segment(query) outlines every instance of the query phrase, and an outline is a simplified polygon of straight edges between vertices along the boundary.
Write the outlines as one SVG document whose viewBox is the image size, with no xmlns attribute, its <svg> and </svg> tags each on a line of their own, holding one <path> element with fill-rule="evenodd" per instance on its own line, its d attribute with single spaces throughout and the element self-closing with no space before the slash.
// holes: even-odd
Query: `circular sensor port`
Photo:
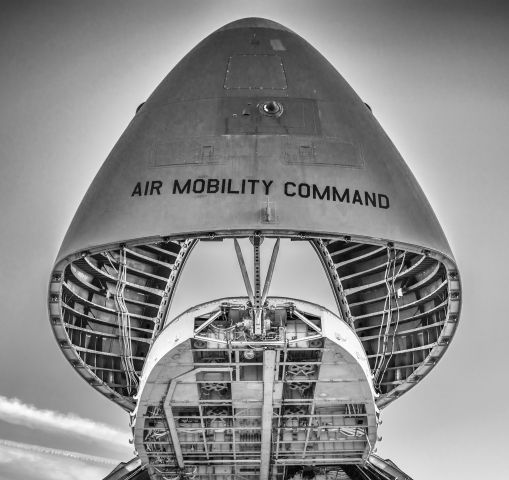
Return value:
<svg viewBox="0 0 509 480">
<path fill-rule="evenodd" d="M 283 112 L 283 108 L 282 104 L 278 102 L 273 100 L 269 100 L 269 101 L 262 102 L 259 106 L 260 111 L 265 115 L 269 116 L 280 117 Z"/>
</svg>

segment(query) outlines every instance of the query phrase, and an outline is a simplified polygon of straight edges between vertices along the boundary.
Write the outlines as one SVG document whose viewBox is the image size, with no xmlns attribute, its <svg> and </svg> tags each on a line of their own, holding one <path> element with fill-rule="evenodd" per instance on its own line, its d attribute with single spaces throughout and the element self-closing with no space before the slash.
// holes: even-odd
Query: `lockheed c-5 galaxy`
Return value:
<svg viewBox="0 0 509 480">
<path fill-rule="evenodd" d="M 370 110 L 331 65 L 303 39 L 286 28 L 269 20 L 250 18 L 230 23 L 210 35 L 181 60 L 139 109 L 93 181 L 67 233 L 52 272 L 49 293 L 51 327 L 66 358 L 86 382 L 130 413 L 136 458 L 114 470 L 107 478 L 247 480 L 350 479 L 409 479 L 391 462 L 374 455 L 380 411 L 422 380 L 442 357 L 455 331 L 460 311 L 460 280 L 454 257 L 438 222 L 416 180 Z M 225 296 L 194 307 L 173 319 L 168 314 L 180 275 L 197 243 L 210 239 L 229 243 L 238 262 L 246 293 L 244 297 Z M 307 242 L 322 265 L 337 304 L 336 313 L 306 300 L 270 296 L 270 284 L 282 238 Z M 268 270 L 262 273 L 259 250 L 263 241 L 273 244 Z M 246 265 L 241 244 L 249 237 L 255 265 Z"/>
</svg>

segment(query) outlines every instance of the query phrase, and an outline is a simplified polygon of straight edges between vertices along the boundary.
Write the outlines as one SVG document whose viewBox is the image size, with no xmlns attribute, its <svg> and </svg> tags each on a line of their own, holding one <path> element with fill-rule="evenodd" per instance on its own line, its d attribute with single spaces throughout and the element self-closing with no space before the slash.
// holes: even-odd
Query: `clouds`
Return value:
<svg viewBox="0 0 509 480">
<path fill-rule="evenodd" d="M 40 409 L 32 405 L 23 403 L 18 398 L 8 398 L 0 395 L 0 420 L 11 424 L 23 426 L 28 428 L 63 434 L 79 438 L 92 440 L 103 443 L 109 446 L 126 446 L 128 443 L 128 436 L 125 432 L 105 424 L 101 423 L 72 414 L 65 414 L 50 410 Z"/>
<path fill-rule="evenodd" d="M 118 464 L 118 460 L 88 455 L 72 451 L 58 449 L 0 439 L 0 480 L 97 480 L 104 477 L 108 473 Z M 111 426 L 71 414 L 65 414 L 50 410 L 38 408 L 34 405 L 26 404 L 16 398 L 8 398 L 0 395 L 0 420 L 14 425 L 21 426 L 48 434 L 55 433 L 61 436 L 87 440 L 102 444 L 106 447 L 122 447 L 128 445 L 128 434 Z"/>
<path fill-rule="evenodd" d="M 60 457 L 65 457 L 77 461 L 107 466 L 116 466 L 118 462 L 112 459 L 102 457 L 87 455 L 77 452 L 51 448 L 30 444 L 10 441 L 4 439 L 0 439 L 0 452 L 16 451 L 12 456 L 24 457 L 22 456 L 29 457 L 33 454 L 37 455 L 38 454 L 50 455 Z M 0 463 L 6 463 L 7 456 L 0 453 Z"/>
<path fill-rule="evenodd" d="M 117 463 L 115 460 L 85 455 L 75 452 L 47 448 L 36 445 L 8 441 L 0 439 L 0 480 L 97 480 L 103 477 L 112 470 Z"/>
</svg>

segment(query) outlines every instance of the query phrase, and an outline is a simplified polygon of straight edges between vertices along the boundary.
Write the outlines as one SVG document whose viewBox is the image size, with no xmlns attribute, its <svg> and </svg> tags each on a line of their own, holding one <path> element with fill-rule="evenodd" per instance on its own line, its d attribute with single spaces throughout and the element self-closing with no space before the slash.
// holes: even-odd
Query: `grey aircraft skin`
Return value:
<svg viewBox="0 0 509 480">
<path fill-rule="evenodd" d="M 324 57 L 294 32 L 267 19 L 247 18 L 226 25 L 200 42 L 168 75 L 138 111 L 97 174 L 75 216 L 59 251 L 49 285 L 49 311 L 52 328 L 64 355 L 87 382 L 130 413 L 140 479 L 404 479 L 409 478 L 392 463 L 374 455 L 380 410 L 418 383 L 442 357 L 456 329 L 462 303 L 458 269 L 442 229 L 415 178 L 367 106 Z M 243 276 L 247 297 L 226 297 L 198 305 L 174 319 L 167 316 L 180 274 L 196 243 L 206 240 L 230 242 Z M 339 315 L 304 300 L 269 296 L 270 283 L 282 237 L 309 242 L 323 266 L 336 299 Z M 264 240 L 275 244 L 264 286 L 260 283 L 260 243 Z M 238 242 L 239 238 L 250 238 L 255 253 L 252 283 Z M 108 478 L 139 478 L 119 466 Z"/>
</svg>

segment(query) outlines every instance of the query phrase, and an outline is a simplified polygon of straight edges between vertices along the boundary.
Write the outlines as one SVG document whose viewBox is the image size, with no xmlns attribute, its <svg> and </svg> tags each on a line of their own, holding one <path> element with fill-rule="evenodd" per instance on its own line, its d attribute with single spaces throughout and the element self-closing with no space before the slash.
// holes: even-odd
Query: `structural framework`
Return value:
<svg viewBox="0 0 509 480">
<path fill-rule="evenodd" d="M 304 40 L 286 28 L 268 20 L 250 18 L 228 24 L 205 39 L 178 64 L 140 108 L 97 175 L 78 210 L 60 250 L 50 281 L 49 308 L 52 327 L 64 355 L 87 383 L 129 412 L 137 458 L 113 471 L 108 478 L 247 480 L 262 479 L 408 479 L 393 463 L 374 455 L 380 410 L 421 381 L 443 355 L 456 329 L 460 308 L 460 281 L 454 258 L 436 218 L 412 174 L 366 105 L 327 61 Z M 228 241 L 241 271 L 247 296 L 222 298 L 199 305 L 172 319 L 167 315 L 182 270 L 198 241 Z M 282 238 L 308 242 L 322 264 L 337 302 L 337 314 L 303 299 L 271 297 L 270 284 Z M 267 271 L 261 272 L 260 247 L 265 240 L 273 247 Z M 255 265 L 246 265 L 240 241 L 249 237 Z"/>
</svg>

